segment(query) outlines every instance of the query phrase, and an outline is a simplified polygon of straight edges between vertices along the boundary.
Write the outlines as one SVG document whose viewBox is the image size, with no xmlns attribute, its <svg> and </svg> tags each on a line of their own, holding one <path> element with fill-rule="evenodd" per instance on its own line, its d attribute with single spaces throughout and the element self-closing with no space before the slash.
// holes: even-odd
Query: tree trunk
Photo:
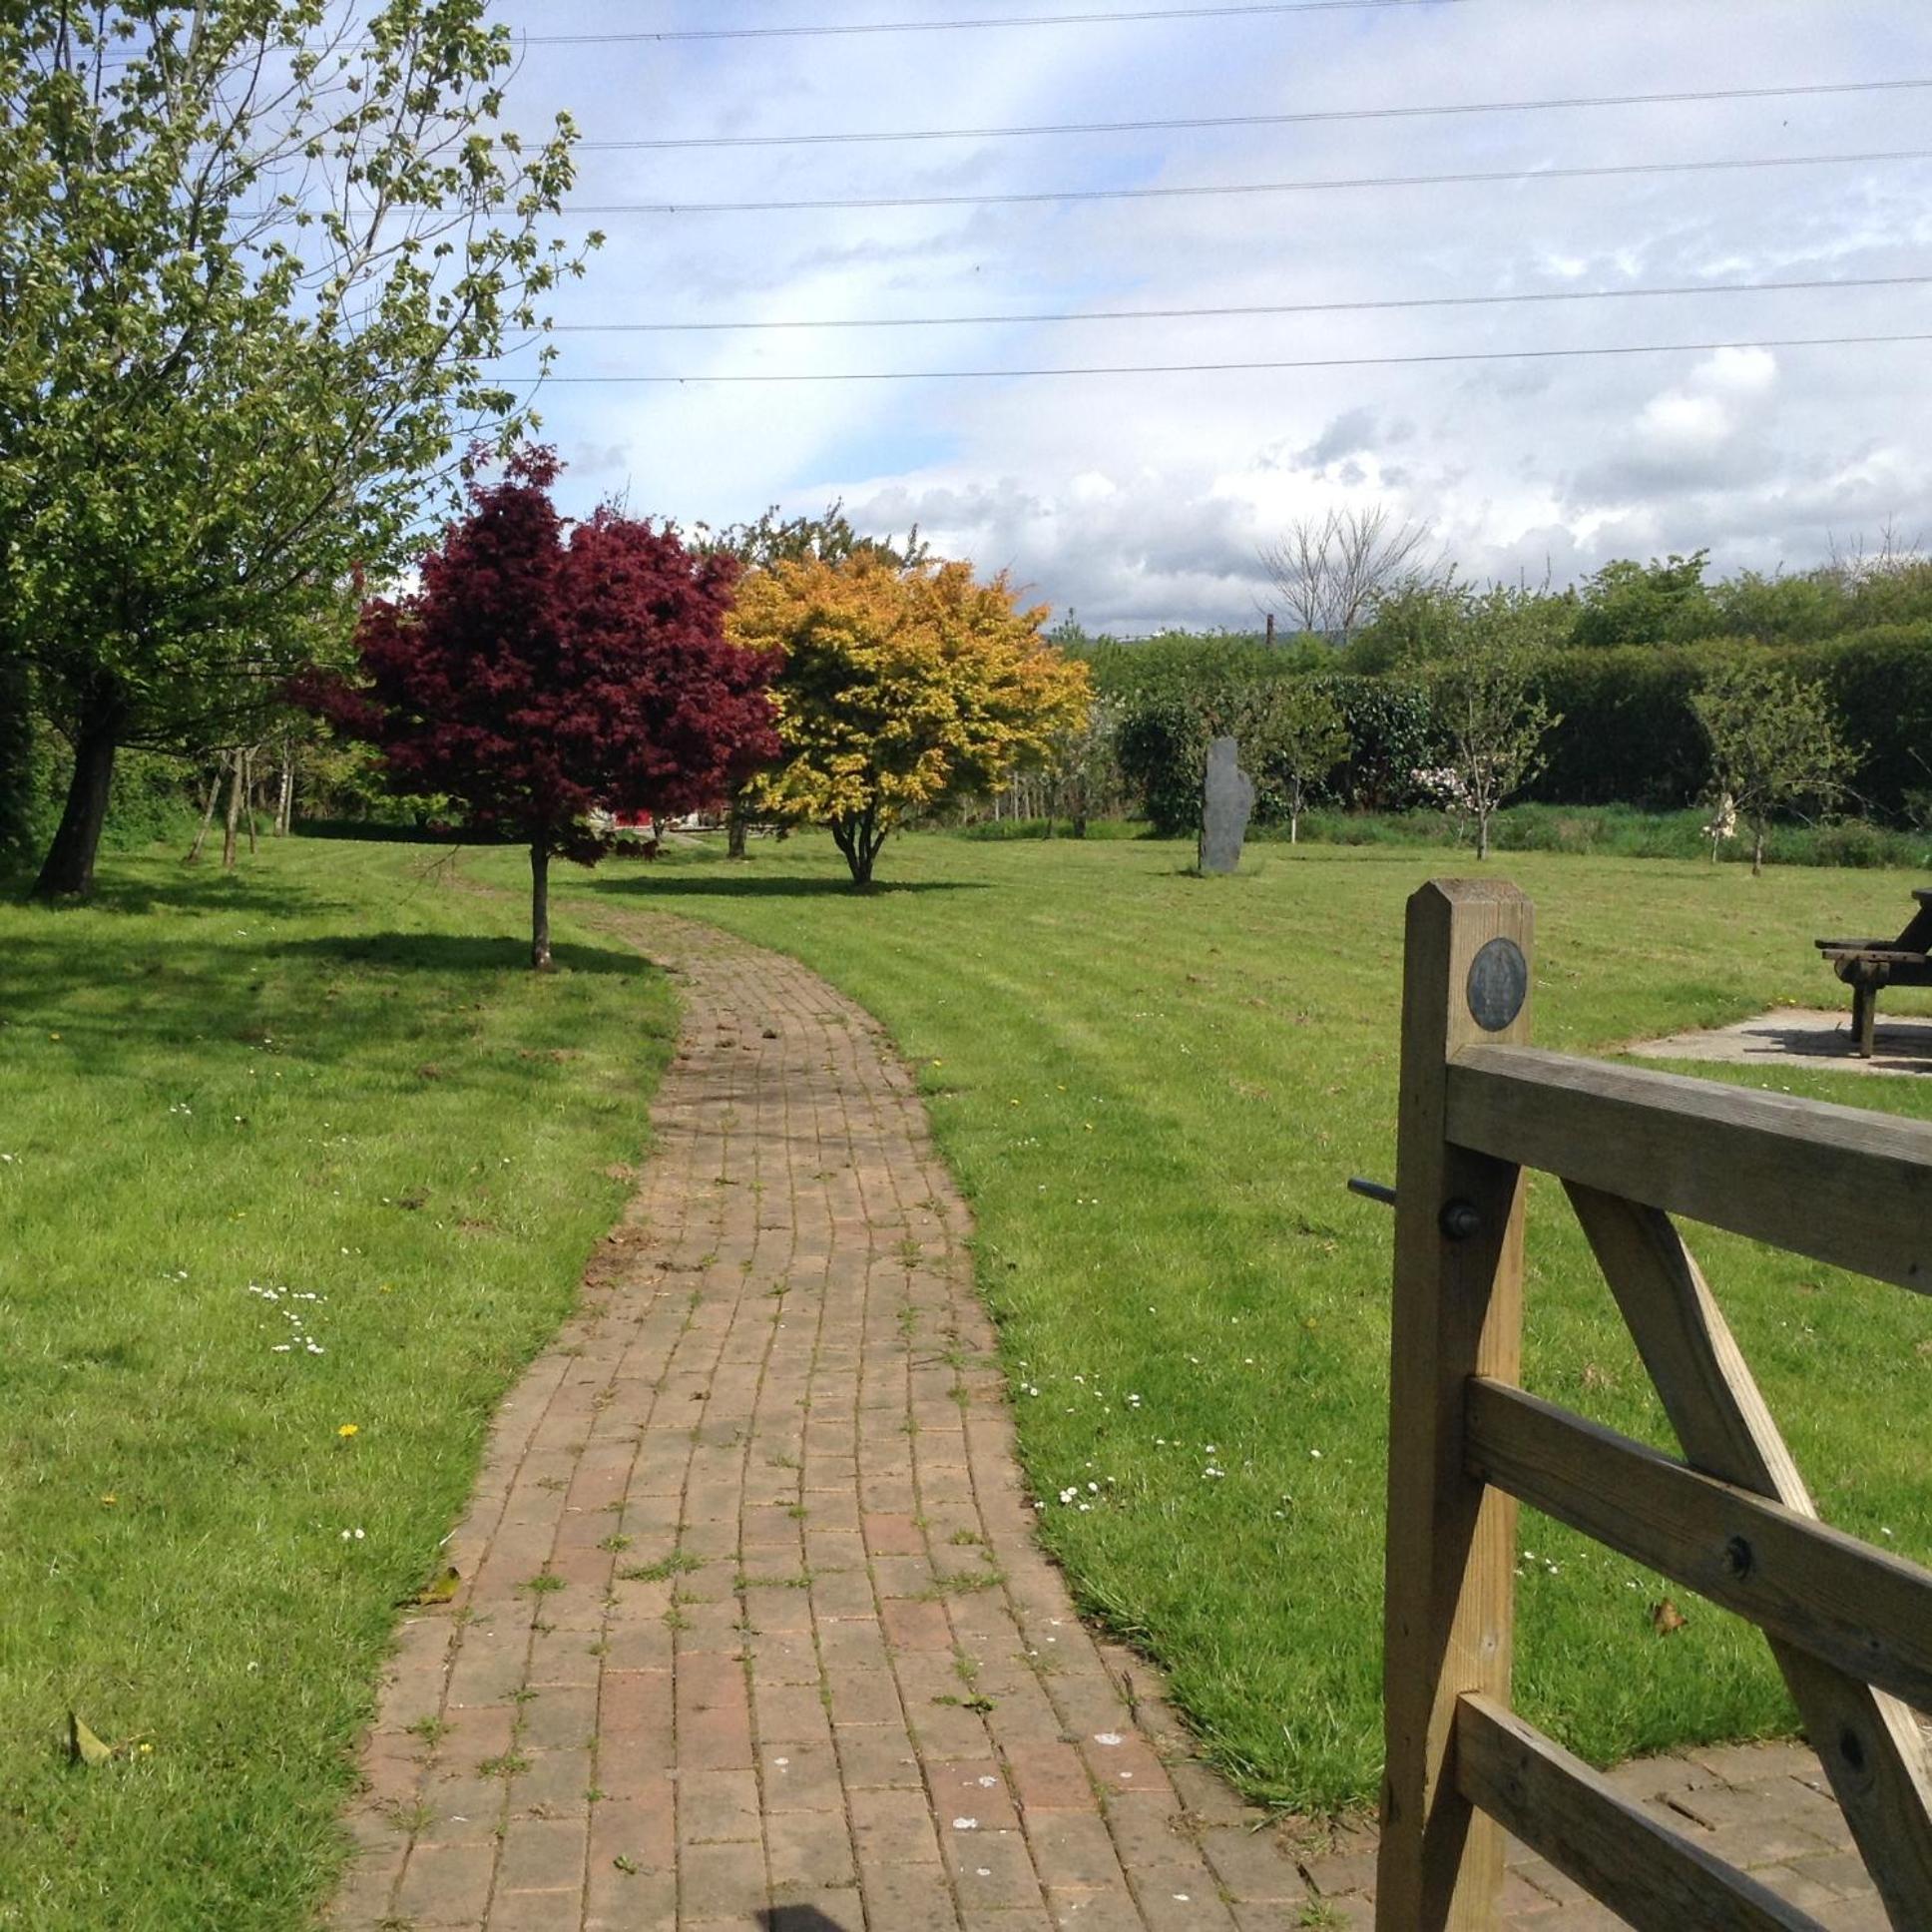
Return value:
<svg viewBox="0 0 1932 1932">
<path fill-rule="evenodd" d="M 184 863 L 193 865 L 200 862 L 212 824 L 220 793 L 224 766 L 219 764 L 209 784 L 200 826 L 189 853 L 185 856 Z"/>
<path fill-rule="evenodd" d="M 747 831 L 747 811 L 740 795 L 732 794 L 727 811 L 727 858 L 740 861 L 746 857 Z"/>
<path fill-rule="evenodd" d="M 250 855 L 255 856 L 258 850 L 255 805 L 256 774 L 255 761 L 256 747 L 250 746 L 242 753 L 244 778 L 243 795 Z"/>
<path fill-rule="evenodd" d="M 285 837 L 291 830 L 294 787 L 294 748 L 292 740 L 285 740 L 281 748 L 278 795 L 274 826 L 275 835 Z"/>
<path fill-rule="evenodd" d="M 230 782 L 225 825 L 225 837 L 222 863 L 224 871 L 233 871 L 237 865 L 238 842 L 243 767 L 243 754 L 239 747 L 231 753 L 229 766 Z"/>
<path fill-rule="evenodd" d="M 0 650 L 0 853 L 23 855 L 32 801 L 35 730 L 31 708 L 29 679 L 25 662 Z"/>
<path fill-rule="evenodd" d="M 854 885 L 862 889 L 871 886 L 877 853 L 884 841 L 884 833 L 875 831 L 873 815 L 868 812 L 862 816 L 842 821 L 832 827 L 835 844 L 846 859 Z"/>
<path fill-rule="evenodd" d="M 109 803 L 115 755 L 127 720 L 126 709 L 116 692 L 98 696 L 83 712 L 75 739 L 73 771 L 61 820 L 33 889 L 33 897 L 44 900 L 87 897 L 93 890 L 96 858 Z"/>
<path fill-rule="evenodd" d="M 1766 827 L 1762 821 L 1753 821 L 1753 832 L 1752 877 L 1761 876 L 1766 838 Z"/>
<path fill-rule="evenodd" d="M 531 844 L 532 895 L 532 941 L 531 964 L 535 971 L 550 971 L 553 965 L 551 946 L 549 908 L 549 875 L 550 851 L 547 845 L 540 841 Z"/>
<path fill-rule="evenodd" d="M 1490 843 L 1490 823 L 1488 811 L 1478 813 L 1478 849 L 1476 855 L 1480 861 L 1486 860 L 1489 855 Z"/>
</svg>

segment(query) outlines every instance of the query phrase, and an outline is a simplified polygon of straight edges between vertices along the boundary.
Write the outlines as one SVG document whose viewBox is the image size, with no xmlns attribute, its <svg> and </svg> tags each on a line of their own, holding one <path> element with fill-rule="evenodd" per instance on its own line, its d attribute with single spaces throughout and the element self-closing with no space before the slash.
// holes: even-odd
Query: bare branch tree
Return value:
<svg viewBox="0 0 1932 1932">
<path fill-rule="evenodd" d="M 1835 533 L 1829 533 L 1829 561 L 1827 568 L 1846 591 L 1854 591 L 1876 580 L 1899 577 L 1922 568 L 1927 560 L 1923 536 L 1905 536 L 1894 517 L 1888 516 L 1881 525 L 1875 543 L 1860 532 L 1842 543 Z"/>
<path fill-rule="evenodd" d="M 1336 508 L 1291 522 L 1282 538 L 1261 547 L 1258 560 L 1300 631 L 1344 647 L 1371 616 L 1377 598 L 1401 585 L 1432 582 L 1441 575 L 1441 554 L 1430 555 L 1432 528 L 1427 522 L 1395 518 L 1386 504 L 1361 508 Z"/>
</svg>

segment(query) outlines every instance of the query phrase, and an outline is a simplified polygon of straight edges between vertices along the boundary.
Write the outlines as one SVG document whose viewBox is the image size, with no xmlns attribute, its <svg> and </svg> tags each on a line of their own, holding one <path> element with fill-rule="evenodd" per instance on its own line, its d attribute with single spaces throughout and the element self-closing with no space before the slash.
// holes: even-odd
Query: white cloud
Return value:
<svg viewBox="0 0 1932 1932">
<path fill-rule="evenodd" d="M 1756 397 L 1766 394 L 1777 381 L 1778 365 L 1776 353 L 1764 348 L 1721 348 L 1693 372 L 1689 386 L 1714 394 Z"/>
<path fill-rule="evenodd" d="M 1431 519 L 1469 570 L 1571 577 L 1618 553 L 1711 546 L 1721 566 L 1801 564 L 1889 515 L 1932 528 L 1932 388 L 1924 344 L 995 381 L 550 389 L 550 432 L 576 461 L 573 508 L 626 483 L 634 509 L 715 522 L 844 497 L 882 528 L 919 520 L 936 541 L 1103 625 L 1251 624 L 1263 586 L 1253 553 L 1272 527 L 1340 497 Z M 558 302 L 567 320 L 1022 315 L 1040 310 L 1262 305 L 1932 272 L 1932 168 L 1877 165 L 1032 207 L 608 219 L 614 244 Z M 1584 32 L 1573 9 L 1443 8 L 1068 29 L 535 53 L 517 85 L 536 113 L 567 101 L 589 137 L 996 125 L 1779 85 L 1818 78 L 1815 0 L 1680 0 L 1660 41 L 1651 0 L 1597 0 Z M 1917 148 L 1924 99 L 1900 93 L 1355 122 L 1176 134 L 587 156 L 583 200 L 719 200 L 1283 181 Z M 564 372 L 815 372 L 1304 360 L 1898 332 L 1931 326 L 1922 288 L 1840 290 L 1065 324 L 567 337 Z M 1833 8 L 1831 77 L 1932 72 L 1932 18 L 1870 0 Z M 506 18 L 551 29 L 626 25 L 622 0 L 508 0 Z M 769 24 L 761 0 L 680 0 L 666 24 Z"/>
<path fill-rule="evenodd" d="M 1718 398 L 1679 392 L 1653 398 L 1645 407 L 1638 423 L 1638 440 L 1660 456 L 1696 455 L 1727 439 L 1735 429 L 1733 415 Z"/>
</svg>

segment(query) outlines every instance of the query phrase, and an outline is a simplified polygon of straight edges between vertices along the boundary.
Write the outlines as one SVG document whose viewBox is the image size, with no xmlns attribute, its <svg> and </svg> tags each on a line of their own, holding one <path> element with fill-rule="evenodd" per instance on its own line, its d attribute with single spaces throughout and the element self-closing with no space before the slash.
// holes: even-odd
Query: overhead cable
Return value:
<svg viewBox="0 0 1932 1932">
<path fill-rule="evenodd" d="M 1319 109 L 1284 113 L 960 128 L 703 136 L 579 141 L 578 152 L 641 152 L 741 149 L 782 146 L 847 145 L 1217 130 L 1552 111 L 1586 110 L 1921 91 L 1932 87 L 1929 79 L 1889 79 L 1757 87 L 1421 105 Z"/>
<path fill-rule="evenodd" d="M 544 384 L 677 386 L 716 384 L 854 383 L 1279 371 L 1498 362 L 1758 350 L 1932 343 L 1932 332 L 1859 334 L 1519 349 L 1428 352 L 1387 355 L 1102 365 L 781 373 L 547 375 Z"/>
<path fill-rule="evenodd" d="M 701 202 L 567 204 L 562 212 L 574 216 L 654 215 L 662 216 L 1061 204 L 1255 196 L 1454 185 L 1479 185 L 1786 169 L 1815 166 L 1888 164 L 1932 160 L 1932 149 L 1478 171 L 1415 175 L 1309 179 L 1274 182 L 905 196 L 871 196 Z"/>
<path fill-rule="evenodd" d="M 1647 298 L 1898 287 L 1932 284 L 1932 272 L 1881 276 L 1804 278 L 1752 283 L 1691 283 L 1611 288 L 1541 290 L 1475 295 L 1453 295 L 1183 307 L 968 313 L 950 315 L 571 323 L 554 323 L 551 332 L 561 334 L 653 333 L 878 329 L 1198 319 L 1494 306 Z"/>
<path fill-rule="evenodd" d="M 1129 25 L 1190 20 L 1350 12 L 1393 12 L 1469 4 L 1471 0 L 1269 0 L 1265 3 L 1173 7 L 1124 11 L 1085 11 L 1072 13 L 724 28 L 645 30 L 597 33 L 518 34 L 516 44 L 531 47 L 732 41 L 1053 27 Z"/>
</svg>

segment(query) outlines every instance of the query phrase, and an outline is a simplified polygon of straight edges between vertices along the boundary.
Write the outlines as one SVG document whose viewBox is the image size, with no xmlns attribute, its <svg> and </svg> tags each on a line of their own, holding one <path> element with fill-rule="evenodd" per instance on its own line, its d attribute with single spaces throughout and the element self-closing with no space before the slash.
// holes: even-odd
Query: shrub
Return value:
<svg viewBox="0 0 1932 1932">
<path fill-rule="evenodd" d="M 1880 830 L 1867 820 L 1849 819 L 1818 827 L 1809 838 L 1809 863 L 1863 869 L 1874 869 L 1898 862 L 1896 851 Z"/>
<path fill-rule="evenodd" d="M 100 842 L 103 851 L 131 851 L 160 840 L 191 837 L 197 813 L 190 795 L 192 768 L 183 760 L 153 752 L 125 749 L 115 761 L 108 820 Z M 72 759 L 62 740 L 47 728 L 34 732 L 21 819 L 24 829 L 20 843 L 11 850 L 0 846 L 0 862 L 28 862 L 38 857 L 54 834 L 71 777 Z"/>
<path fill-rule="evenodd" d="M 1116 756 L 1124 784 L 1137 799 L 1158 837 L 1179 837 L 1193 832 L 1199 821 L 1208 732 L 1199 712 L 1178 696 L 1132 702 L 1122 715 L 1116 738 Z"/>
<path fill-rule="evenodd" d="M 1406 676 L 1371 677 L 1343 674 L 1329 680 L 1351 738 L 1350 753 L 1330 779 L 1330 789 L 1340 803 L 1354 810 L 1402 811 L 1424 803 L 1424 794 L 1415 774 L 1440 762 L 1440 746 L 1427 692 L 1421 682 Z"/>
<path fill-rule="evenodd" d="M 1497 852 L 1543 851 L 1629 858 L 1658 858 L 1709 861 L 1710 843 L 1703 829 L 1708 811 L 1645 812 L 1622 806 L 1582 807 L 1518 804 L 1499 811 L 1492 825 L 1492 845 Z M 1855 818 L 1821 826 L 1780 824 L 1770 841 L 1767 858 L 1785 865 L 1924 868 L 1932 864 L 1932 832 L 1903 832 Z M 1434 811 L 1376 814 L 1318 810 L 1302 818 L 1302 841 L 1341 845 L 1450 846 L 1459 843 L 1455 823 Z M 1718 854 L 1722 863 L 1750 863 L 1749 840 L 1731 840 Z"/>
</svg>

